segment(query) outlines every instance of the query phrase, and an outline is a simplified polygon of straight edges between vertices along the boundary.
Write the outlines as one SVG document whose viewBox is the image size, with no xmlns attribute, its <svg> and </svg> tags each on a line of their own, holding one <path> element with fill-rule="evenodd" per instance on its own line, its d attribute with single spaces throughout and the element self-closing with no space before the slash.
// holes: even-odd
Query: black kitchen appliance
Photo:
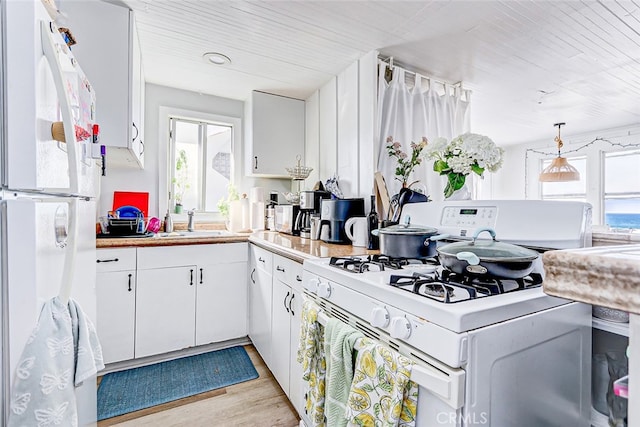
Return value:
<svg viewBox="0 0 640 427">
<path fill-rule="evenodd" d="M 326 199 L 330 199 L 332 193 L 325 191 L 302 191 L 300 194 L 300 209 L 296 217 L 295 227 L 299 232 L 300 237 L 305 238 L 311 238 L 311 217 L 315 214 L 320 214 L 320 210 L 321 200 Z"/>
<path fill-rule="evenodd" d="M 348 199 L 321 199 L 321 210 L 320 239 L 328 243 L 346 244 L 351 242 L 346 235 L 344 228 L 348 218 L 356 216 L 365 216 L 364 205 L 364 198 L 352 198 Z"/>
</svg>

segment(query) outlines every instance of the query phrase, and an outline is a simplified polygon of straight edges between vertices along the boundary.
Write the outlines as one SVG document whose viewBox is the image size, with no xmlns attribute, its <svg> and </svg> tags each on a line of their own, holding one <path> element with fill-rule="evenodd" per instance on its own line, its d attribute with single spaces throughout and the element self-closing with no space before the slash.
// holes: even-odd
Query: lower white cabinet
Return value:
<svg viewBox="0 0 640 427">
<path fill-rule="evenodd" d="M 246 277 L 247 265 L 246 260 L 242 262 L 232 262 L 223 264 L 211 263 L 198 266 L 197 276 L 198 280 L 197 286 L 195 337 L 196 345 L 199 345 L 241 337 L 247 335 L 247 292 Z"/>
<path fill-rule="evenodd" d="M 223 244 L 150 247 L 98 250 L 98 331 L 107 363 L 149 356 L 201 345 L 247 336 L 247 287 L 246 278 L 248 251 L 246 243 L 227 243 Z M 124 254 L 133 262 L 123 266 Z"/>
<path fill-rule="evenodd" d="M 196 270 L 195 264 L 189 266 L 151 269 L 138 271 L 138 281 L 136 315 L 136 330 L 135 353 L 136 357 L 142 357 L 164 353 L 194 346 L 196 294 L 195 280 Z"/>
<path fill-rule="evenodd" d="M 111 363 L 135 358 L 134 357 L 135 315 L 136 291 L 136 248 L 124 248 L 122 249 L 106 249 L 97 251 L 97 277 L 96 284 L 97 312 L 96 327 L 103 350 L 104 363 Z"/>
<path fill-rule="evenodd" d="M 251 261 L 249 291 L 250 295 L 250 337 L 276 379 L 298 413 L 302 413 L 304 400 L 302 394 L 302 369 L 297 360 L 297 351 L 299 339 L 301 298 L 302 264 L 268 251 L 251 244 Z"/>
<path fill-rule="evenodd" d="M 249 336 L 260 355 L 267 365 L 271 366 L 272 359 L 271 355 L 272 307 L 272 262 L 273 256 L 269 251 L 251 244 L 250 258 L 249 279 Z"/>
</svg>

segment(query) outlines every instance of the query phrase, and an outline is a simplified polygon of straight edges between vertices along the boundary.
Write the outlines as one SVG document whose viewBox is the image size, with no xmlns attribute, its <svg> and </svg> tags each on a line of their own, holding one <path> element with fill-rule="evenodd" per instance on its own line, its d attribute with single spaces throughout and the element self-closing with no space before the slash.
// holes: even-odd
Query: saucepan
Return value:
<svg viewBox="0 0 640 427">
<path fill-rule="evenodd" d="M 461 274 L 468 273 L 482 275 L 488 274 L 507 279 L 517 279 L 527 276 L 534 269 L 534 262 L 539 256 L 538 252 L 517 245 L 500 242 L 496 240 L 496 232 L 490 228 L 480 228 L 474 233 L 472 241 L 465 241 L 446 244 L 437 248 L 438 257 L 442 266 L 454 272 Z M 478 240 L 478 235 L 487 231 L 491 236 L 492 240 L 484 239 Z"/>
<path fill-rule="evenodd" d="M 372 235 L 379 236 L 380 248 L 380 254 L 395 258 L 431 258 L 436 256 L 436 241 L 447 237 L 447 235 L 439 235 L 437 228 L 410 225 L 410 218 L 407 216 L 404 224 L 388 226 L 388 227 L 372 230 Z"/>
</svg>

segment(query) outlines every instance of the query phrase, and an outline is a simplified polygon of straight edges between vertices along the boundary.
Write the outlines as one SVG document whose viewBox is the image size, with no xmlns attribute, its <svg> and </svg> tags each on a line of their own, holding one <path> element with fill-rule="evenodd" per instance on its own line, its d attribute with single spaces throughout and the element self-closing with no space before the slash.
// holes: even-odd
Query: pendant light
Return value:
<svg viewBox="0 0 640 427">
<path fill-rule="evenodd" d="M 561 148 L 564 146 L 560 136 L 560 132 L 561 126 L 565 125 L 565 123 L 557 123 L 553 125 L 558 127 L 558 136 L 553 140 L 556 142 L 558 149 L 558 155 L 547 168 L 545 168 L 539 176 L 539 181 L 546 182 L 555 182 L 576 181 L 580 179 L 580 174 L 578 170 L 568 163 L 567 159 L 561 156 Z"/>
</svg>

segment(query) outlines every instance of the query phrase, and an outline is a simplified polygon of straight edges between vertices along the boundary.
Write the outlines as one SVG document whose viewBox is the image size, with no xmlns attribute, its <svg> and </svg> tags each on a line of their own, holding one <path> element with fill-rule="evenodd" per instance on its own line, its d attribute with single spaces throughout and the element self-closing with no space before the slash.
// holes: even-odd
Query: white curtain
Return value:
<svg viewBox="0 0 640 427">
<path fill-rule="evenodd" d="M 378 117 L 377 149 L 378 155 L 377 170 L 383 173 L 390 195 L 397 194 L 402 184 L 395 178 L 396 159 L 389 157 L 386 149 L 387 137 L 391 136 L 394 141 L 400 142 L 407 155 L 411 153 L 410 142 L 420 142 L 423 136 L 431 141 L 440 136 L 448 140 L 470 130 L 470 91 L 431 80 L 414 73 L 410 73 L 397 66 L 393 66 L 393 77 L 389 83 L 385 79 L 386 63 L 380 61 L 378 80 Z M 446 179 L 433 171 L 433 161 L 424 159 L 421 165 L 417 166 L 412 174 L 410 182 L 417 180 L 426 188 L 426 193 L 433 200 L 442 200 Z M 408 75 L 413 81 L 413 85 L 405 83 Z M 426 89 L 423 80 L 427 80 Z"/>
</svg>

